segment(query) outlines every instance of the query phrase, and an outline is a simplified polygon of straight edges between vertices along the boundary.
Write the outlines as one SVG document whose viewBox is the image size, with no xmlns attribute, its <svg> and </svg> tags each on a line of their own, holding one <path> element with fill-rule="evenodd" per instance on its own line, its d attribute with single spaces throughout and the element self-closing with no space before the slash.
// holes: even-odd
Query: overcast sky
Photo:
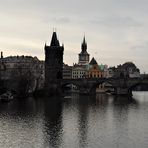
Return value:
<svg viewBox="0 0 148 148">
<path fill-rule="evenodd" d="M 142 73 L 144 72 L 148 73 L 148 0 L 72 0 L 4 0 L 0 0 L 0 50 L 4 52 L 4 56 L 15 55 L 27 55 L 36 56 L 40 59 L 44 59 L 44 46 L 45 42 L 50 43 L 53 28 L 57 28 L 57 33 L 61 44 L 64 43 L 65 50 L 64 53 L 64 62 L 70 65 L 78 62 L 78 54 L 81 50 L 81 43 L 85 34 L 88 47 L 88 52 L 91 57 L 95 57 L 98 63 L 106 64 L 110 66 L 115 66 L 119 64 L 122 64 L 127 61 L 131 61 L 135 63 Z"/>
</svg>

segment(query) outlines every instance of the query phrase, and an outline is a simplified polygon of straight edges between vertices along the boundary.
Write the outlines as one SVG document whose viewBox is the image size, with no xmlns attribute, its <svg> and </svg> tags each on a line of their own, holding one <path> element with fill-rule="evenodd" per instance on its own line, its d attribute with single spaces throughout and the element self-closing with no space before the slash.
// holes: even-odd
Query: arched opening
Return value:
<svg viewBox="0 0 148 148">
<path fill-rule="evenodd" d="M 97 83 L 92 86 L 90 90 L 90 93 L 105 93 L 105 86 L 104 88 L 105 83 L 103 82 L 101 83 Z"/>
<path fill-rule="evenodd" d="M 79 92 L 79 86 L 73 83 L 66 83 L 62 85 L 62 90 L 64 93 L 68 93 Z"/>
<path fill-rule="evenodd" d="M 137 83 L 129 88 L 130 91 L 148 91 L 148 84 L 144 83 L 139 83 L 141 82 Z"/>
<path fill-rule="evenodd" d="M 113 94 L 115 90 L 115 89 L 112 85 L 112 84 L 106 81 L 102 81 L 104 82 L 99 82 L 93 85 L 90 91 L 92 91 L 96 93 L 109 93 Z"/>
</svg>

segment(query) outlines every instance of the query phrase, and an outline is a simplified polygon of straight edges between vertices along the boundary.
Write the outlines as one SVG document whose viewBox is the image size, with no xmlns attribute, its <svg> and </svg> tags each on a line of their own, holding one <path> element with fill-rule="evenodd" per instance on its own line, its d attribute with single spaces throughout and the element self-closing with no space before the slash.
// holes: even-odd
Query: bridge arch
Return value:
<svg viewBox="0 0 148 148">
<path fill-rule="evenodd" d="M 140 86 L 140 90 L 143 90 L 145 88 L 143 87 L 148 88 L 148 83 L 140 82 L 138 82 L 128 88 L 130 91 L 136 90 L 135 89 L 139 86 Z"/>
<path fill-rule="evenodd" d="M 73 90 L 71 89 L 79 90 L 80 87 L 79 84 L 78 84 L 74 82 L 64 82 L 66 83 L 62 83 L 61 88 L 64 93 L 66 89 L 67 90 Z M 70 87 L 70 85 L 71 85 L 71 86 Z M 68 87 L 67 88 L 67 86 L 68 86 Z"/>
<path fill-rule="evenodd" d="M 66 86 L 71 84 L 77 86 L 78 89 L 80 93 L 83 92 L 89 93 L 93 94 L 91 93 L 96 93 L 96 91 L 97 89 L 99 93 L 99 91 L 101 92 L 102 90 L 102 92 L 106 91 L 104 90 L 105 86 L 104 88 L 104 83 L 106 83 L 106 82 L 110 84 L 111 84 L 109 80 L 111 79 L 103 78 L 98 78 L 100 79 L 95 78 L 97 79 L 91 78 L 87 79 L 63 79 L 62 82 L 61 86 L 64 91 L 63 87 L 64 88 Z"/>
<path fill-rule="evenodd" d="M 122 95 L 132 95 L 132 91 L 135 87 L 140 85 L 142 84 L 146 84 L 148 89 L 148 79 L 136 78 L 95 78 L 97 79 L 93 78 L 88 78 L 90 79 L 83 78 L 85 79 L 76 79 L 62 80 L 62 87 L 63 87 L 69 84 L 72 84 L 78 87 L 80 91 L 88 93 L 96 93 L 96 88 L 101 84 L 106 83 L 110 84 L 111 88 L 111 92 L 112 91 L 115 93 L 113 94 Z"/>
<path fill-rule="evenodd" d="M 90 92 L 107 92 L 110 91 L 108 92 L 114 91 L 115 87 L 113 87 L 112 83 L 110 81 L 106 79 L 106 80 L 99 82 L 94 83 L 90 89 Z"/>
</svg>

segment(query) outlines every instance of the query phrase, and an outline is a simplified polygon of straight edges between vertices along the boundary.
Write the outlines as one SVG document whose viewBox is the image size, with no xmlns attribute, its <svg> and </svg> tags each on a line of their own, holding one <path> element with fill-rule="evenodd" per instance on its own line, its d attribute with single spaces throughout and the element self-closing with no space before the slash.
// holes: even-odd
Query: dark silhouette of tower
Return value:
<svg viewBox="0 0 148 148">
<path fill-rule="evenodd" d="M 63 65 L 63 59 L 64 45 L 60 46 L 59 39 L 58 41 L 56 32 L 53 32 L 52 38 L 51 41 L 50 46 L 45 45 L 44 50 L 45 48 L 45 90 L 47 95 L 53 94 L 57 94 L 60 93 L 61 89 L 60 85 L 62 77 Z"/>
<path fill-rule="evenodd" d="M 81 65 L 87 65 L 89 62 L 89 54 L 87 52 L 87 44 L 85 40 L 85 35 L 82 43 L 81 46 L 81 53 L 79 55 L 79 60 L 78 64 Z"/>
</svg>

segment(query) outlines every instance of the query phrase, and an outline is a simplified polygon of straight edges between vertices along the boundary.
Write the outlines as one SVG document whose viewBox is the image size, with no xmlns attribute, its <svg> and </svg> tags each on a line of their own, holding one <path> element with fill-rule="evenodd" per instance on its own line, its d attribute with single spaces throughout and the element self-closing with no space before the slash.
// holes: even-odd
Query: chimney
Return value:
<svg viewBox="0 0 148 148">
<path fill-rule="evenodd" d="M 3 52 L 1 52 L 1 60 L 3 57 Z"/>
</svg>

